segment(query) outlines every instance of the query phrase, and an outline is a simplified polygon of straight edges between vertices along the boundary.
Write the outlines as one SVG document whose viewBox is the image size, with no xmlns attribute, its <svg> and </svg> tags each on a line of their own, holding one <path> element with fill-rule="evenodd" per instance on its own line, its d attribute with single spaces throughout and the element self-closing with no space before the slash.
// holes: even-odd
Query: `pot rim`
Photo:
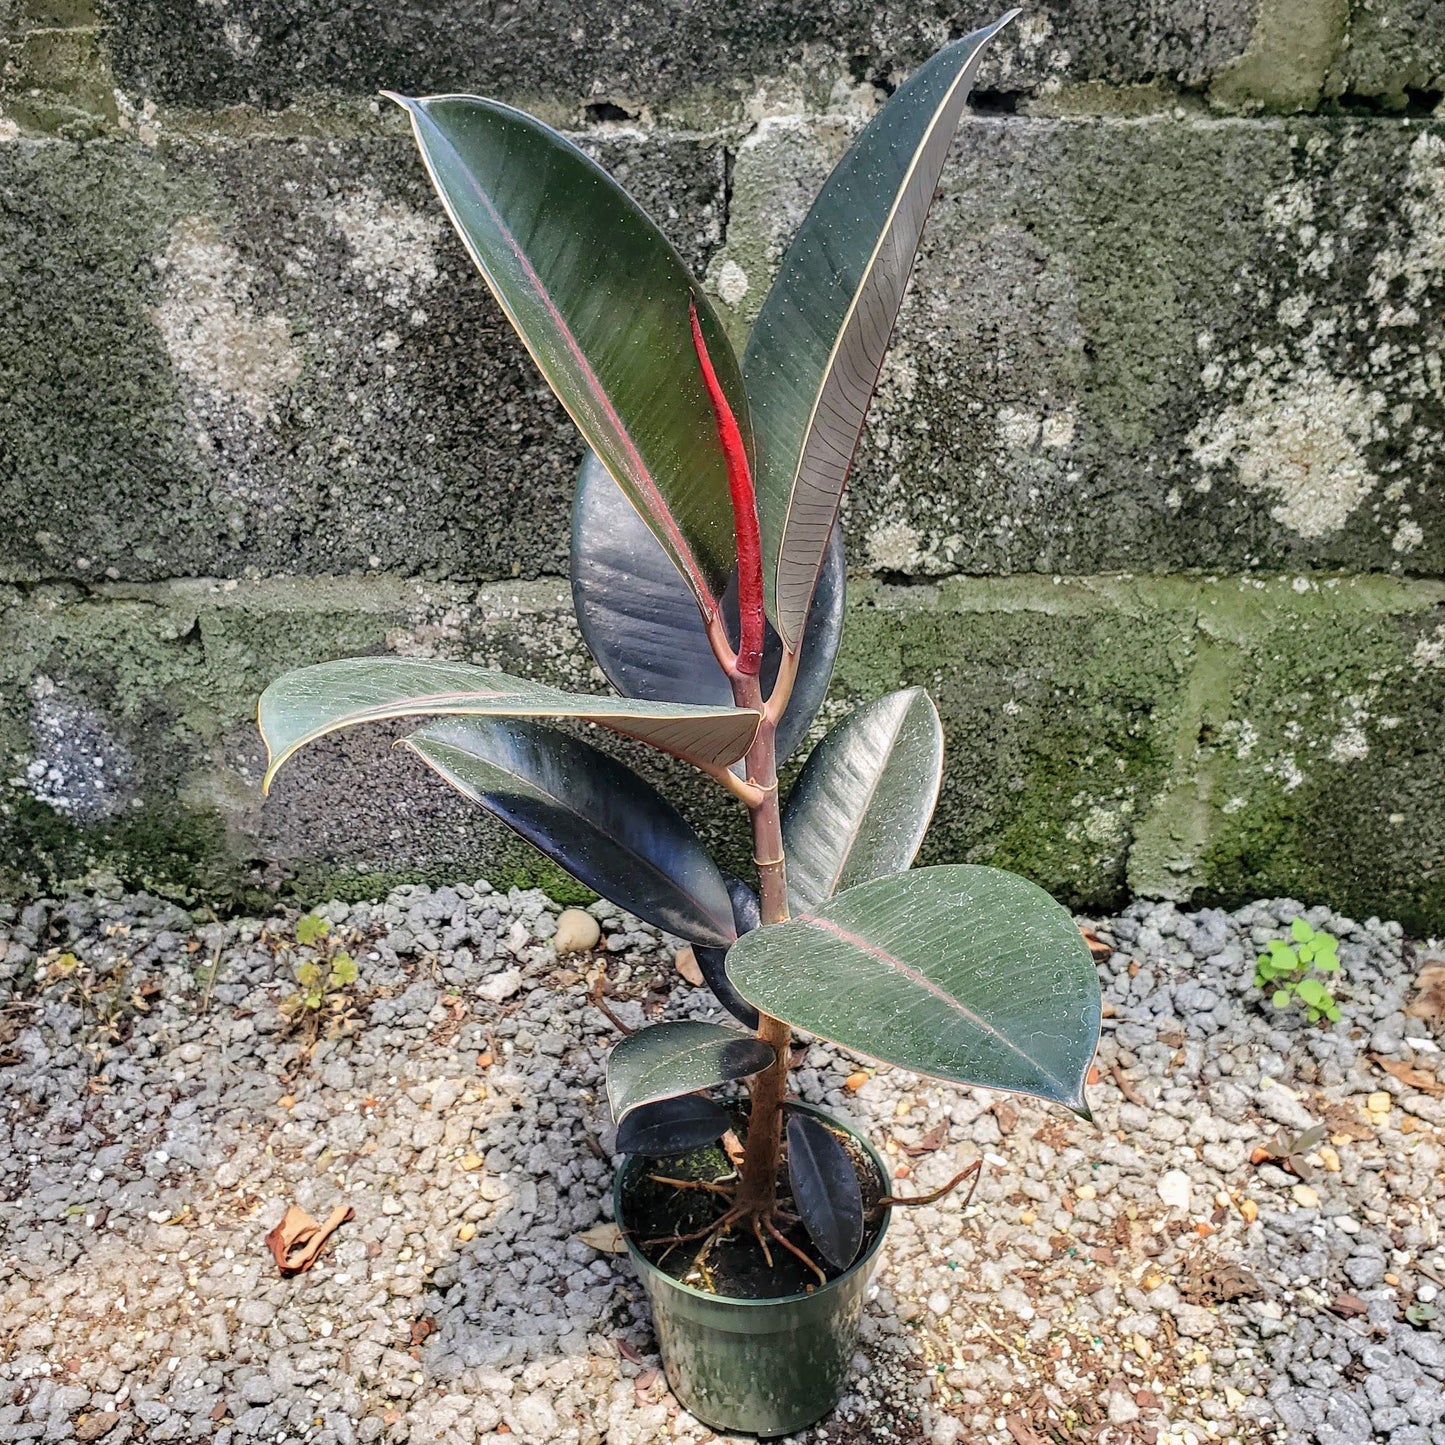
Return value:
<svg viewBox="0 0 1445 1445">
<path fill-rule="evenodd" d="M 841 1274 L 818 1289 L 759 1299 L 722 1295 L 698 1289 L 660 1269 L 637 1248 L 623 1225 L 622 1181 L 631 1156 L 626 1156 L 614 1172 L 613 1196 L 614 1215 L 630 1257 L 639 1270 L 655 1277 L 669 1288 L 708 1302 L 746 1308 L 766 1308 L 822 1298 L 849 1279 L 857 1272 L 871 1265 L 885 1238 L 891 1221 L 892 1205 L 884 1205 L 882 1221 L 869 1248 Z M 843 1130 L 860 1144 L 873 1162 L 885 1190 L 889 1183 L 887 1166 L 875 1147 L 858 1129 L 815 1106 L 801 1101 L 788 1100 L 784 1107 L 816 1116 Z"/>
</svg>

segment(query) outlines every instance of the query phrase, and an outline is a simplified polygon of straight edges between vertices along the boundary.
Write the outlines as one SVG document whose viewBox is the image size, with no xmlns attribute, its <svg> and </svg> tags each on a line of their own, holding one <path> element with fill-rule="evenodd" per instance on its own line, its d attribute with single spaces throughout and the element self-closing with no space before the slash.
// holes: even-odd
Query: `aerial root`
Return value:
<svg viewBox="0 0 1445 1445">
<path fill-rule="evenodd" d="M 651 1174 L 646 1176 L 649 1181 L 683 1190 L 703 1191 L 722 1195 L 731 1199 L 736 1191 L 726 1182 L 697 1181 L 684 1180 Z"/>
<path fill-rule="evenodd" d="M 641 1241 L 643 1248 L 665 1244 L 671 1246 L 703 1240 L 724 1231 L 740 1218 L 742 1212 L 735 1205 L 710 1224 L 692 1233 L 663 1236 Z"/>
<path fill-rule="evenodd" d="M 972 1176 L 973 1182 L 963 1203 L 964 1210 L 969 1206 L 981 1175 L 983 1160 L 977 1159 L 938 1189 L 923 1195 L 906 1197 L 889 1195 L 878 1200 L 879 1206 L 918 1206 L 933 1203 L 950 1193 L 965 1180 Z"/>
<path fill-rule="evenodd" d="M 769 1269 L 773 1269 L 773 1260 L 771 1251 L 763 1235 L 758 1215 L 754 1215 L 750 1221 L 753 1233 L 763 1254 L 766 1263 Z M 777 1234 L 769 1221 L 768 1227 L 770 1232 Z"/>
<path fill-rule="evenodd" d="M 768 1219 L 766 1223 L 767 1230 L 775 1239 L 800 1260 L 817 1275 L 821 1283 L 827 1284 L 827 1277 L 825 1271 L 801 1249 L 790 1241 L 777 1229 L 772 1220 Z"/>
</svg>

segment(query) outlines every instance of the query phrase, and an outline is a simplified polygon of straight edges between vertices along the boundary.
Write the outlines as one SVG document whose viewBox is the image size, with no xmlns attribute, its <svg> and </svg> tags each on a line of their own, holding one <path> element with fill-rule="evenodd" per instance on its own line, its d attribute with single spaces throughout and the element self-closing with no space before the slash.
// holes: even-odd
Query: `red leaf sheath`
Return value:
<svg viewBox="0 0 1445 1445">
<path fill-rule="evenodd" d="M 740 635 L 736 666 L 740 673 L 757 674 L 760 667 L 764 633 L 763 585 L 759 528 L 754 488 L 741 431 L 714 370 L 702 334 L 695 304 L 689 304 L 693 341 L 714 412 L 727 467 L 734 517 L 739 573 Z"/>
</svg>

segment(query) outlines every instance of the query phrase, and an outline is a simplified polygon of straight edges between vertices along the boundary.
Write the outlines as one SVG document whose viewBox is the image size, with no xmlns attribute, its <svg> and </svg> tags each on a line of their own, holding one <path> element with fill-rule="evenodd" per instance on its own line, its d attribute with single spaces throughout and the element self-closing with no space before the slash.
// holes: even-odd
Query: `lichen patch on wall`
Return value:
<svg viewBox="0 0 1445 1445">
<path fill-rule="evenodd" d="M 31 684 L 31 758 L 24 773 L 24 786 L 39 801 L 82 822 L 95 822 L 127 810 L 134 796 L 135 770 L 129 751 L 113 737 L 103 716 L 66 692 L 50 678 L 40 674 Z"/>
<path fill-rule="evenodd" d="M 1241 399 L 1195 429 L 1190 439 L 1193 457 L 1208 473 L 1232 462 L 1239 482 L 1251 491 L 1278 495 L 1270 515 L 1304 538 L 1323 538 L 1338 531 L 1377 484 L 1363 452 L 1385 403 L 1382 396 L 1319 368 L 1307 368 L 1281 379 L 1267 373 L 1251 379 Z"/>
<path fill-rule="evenodd" d="M 1428 289 L 1445 278 L 1445 138 L 1435 132 L 1423 132 L 1411 146 L 1407 175 L 1399 209 L 1403 235 L 1378 253 L 1369 281 L 1370 299 L 1384 302 L 1395 280 L 1402 280 L 1406 304 L 1420 300 Z M 1414 312 L 1394 307 L 1382 320 L 1387 324 L 1401 324 L 1415 319 Z"/>
<path fill-rule="evenodd" d="M 443 234 L 442 222 L 435 217 L 421 214 L 369 187 L 353 192 L 333 213 L 333 222 L 350 249 L 352 266 L 386 305 L 397 308 L 409 305 L 431 287 L 439 276 L 436 248 Z"/>
<path fill-rule="evenodd" d="M 277 400 L 300 376 L 303 361 L 292 340 L 291 325 L 285 316 L 275 313 L 259 314 L 251 299 L 251 275 L 236 249 L 222 238 L 213 220 L 204 216 L 183 217 L 171 230 L 167 248 L 156 264 L 162 277 L 163 299 L 152 314 L 174 366 L 211 402 L 233 405 L 259 425 L 272 418 Z"/>
</svg>

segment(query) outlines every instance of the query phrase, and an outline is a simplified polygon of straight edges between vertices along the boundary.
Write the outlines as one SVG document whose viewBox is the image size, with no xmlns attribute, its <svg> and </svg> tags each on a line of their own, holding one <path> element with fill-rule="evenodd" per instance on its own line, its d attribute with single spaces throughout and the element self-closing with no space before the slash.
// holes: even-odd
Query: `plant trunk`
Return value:
<svg viewBox="0 0 1445 1445">
<path fill-rule="evenodd" d="M 790 1065 L 791 1031 L 787 1023 L 761 1012 L 756 1034 L 776 1051 L 775 1063 L 752 1080 L 750 1120 L 737 1198 L 737 1206 L 753 1218 L 771 1215 L 775 1208 L 782 1147 L 782 1110 Z M 763 790 L 763 800 L 751 812 L 755 862 L 758 870 L 761 923 L 765 925 L 787 921 L 788 907 L 775 752 L 775 723 L 765 720 L 746 759 L 749 779 Z"/>
</svg>

